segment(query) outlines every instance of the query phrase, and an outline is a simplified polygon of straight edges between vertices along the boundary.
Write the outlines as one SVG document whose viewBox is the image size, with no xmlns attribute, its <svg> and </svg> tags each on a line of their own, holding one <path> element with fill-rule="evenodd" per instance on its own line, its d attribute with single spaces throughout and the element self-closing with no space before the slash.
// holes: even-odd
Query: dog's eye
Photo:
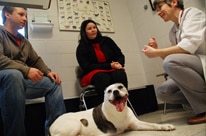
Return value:
<svg viewBox="0 0 206 136">
<path fill-rule="evenodd" d="M 120 91 L 123 87 L 124 86 L 118 86 L 118 88 Z"/>
<path fill-rule="evenodd" d="M 113 90 L 108 90 L 108 93 L 111 93 L 112 91 Z"/>
</svg>

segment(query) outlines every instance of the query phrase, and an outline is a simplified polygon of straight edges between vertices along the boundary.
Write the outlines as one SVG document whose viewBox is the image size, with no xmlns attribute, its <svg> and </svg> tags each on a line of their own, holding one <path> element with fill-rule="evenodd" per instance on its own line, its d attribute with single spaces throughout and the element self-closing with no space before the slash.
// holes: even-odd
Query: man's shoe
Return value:
<svg viewBox="0 0 206 136">
<path fill-rule="evenodd" d="M 206 112 L 202 113 L 190 118 L 187 120 L 188 124 L 192 124 L 191 125 L 195 124 L 206 123 L 206 113 L 204 113 Z"/>
</svg>

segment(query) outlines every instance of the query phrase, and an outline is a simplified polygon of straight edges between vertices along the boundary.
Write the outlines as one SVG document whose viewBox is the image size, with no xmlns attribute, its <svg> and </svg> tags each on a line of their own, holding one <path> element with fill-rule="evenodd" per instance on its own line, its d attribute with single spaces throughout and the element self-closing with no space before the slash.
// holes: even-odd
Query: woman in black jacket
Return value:
<svg viewBox="0 0 206 136">
<path fill-rule="evenodd" d="M 124 67 L 125 59 L 123 54 L 121 50 L 111 38 L 102 35 L 97 26 L 97 23 L 92 20 L 86 20 L 82 22 L 81 26 L 79 44 L 77 48 L 76 53 L 77 60 L 81 68 L 83 69 L 84 75 L 81 81 L 82 86 L 86 86 L 90 84 L 94 85 L 97 92 L 101 100 L 102 101 L 103 101 L 104 93 L 105 88 L 111 84 L 116 83 L 123 83 L 127 89 L 128 86 L 127 77 Z"/>
</svg>

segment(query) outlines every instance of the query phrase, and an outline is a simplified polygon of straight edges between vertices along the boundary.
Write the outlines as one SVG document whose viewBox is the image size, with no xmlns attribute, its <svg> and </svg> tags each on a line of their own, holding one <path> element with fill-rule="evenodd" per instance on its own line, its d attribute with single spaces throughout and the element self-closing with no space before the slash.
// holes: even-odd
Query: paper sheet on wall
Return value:
<svg viewBox="0 0 206 136">
<path fill-rule="evenodd" d="M 112 20 L 111 13 L 110 9 L 109 2 L 105 1 L 93 0 L 58 0 L 58 4 L 59 24 L 59 29 L 62 30 L 80 31 L 80 26 L 82 22 L 83 21 L 87 19 L 91 19 L 98 23 L 98 28 L 99 28 L 101 32 L 114 32 L 114 28 Z"/>
</svg>

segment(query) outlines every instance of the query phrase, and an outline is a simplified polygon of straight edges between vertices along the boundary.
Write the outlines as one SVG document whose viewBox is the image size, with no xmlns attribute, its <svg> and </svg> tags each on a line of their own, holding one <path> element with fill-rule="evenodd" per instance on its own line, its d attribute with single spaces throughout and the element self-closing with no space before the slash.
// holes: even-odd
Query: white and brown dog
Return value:
<svg viewBox="0 0 206 136">
<path fill-rule="evenodd" d="M 93 108 L 89 110 L 72 113 L 66 113 L 61 116 L 52 124 L 50 128 L 50 132 L 51 136 L 113 136 L 125 132 L 125 130 L 131 130 L 135 131 L 140 130 L 160 130 L 164 131 L 175 130 L 174 126 L 170 124 L 165 124 L 149 123 L 141 121 L 134 115 L 132 111 L 127 105 L 128 92 L 124 85 L 119 83 L 115 83 L 117 84 L 113 84 L 106 88 L 104 98 L 104 102 L 97 107 Z"/>
</svg>

